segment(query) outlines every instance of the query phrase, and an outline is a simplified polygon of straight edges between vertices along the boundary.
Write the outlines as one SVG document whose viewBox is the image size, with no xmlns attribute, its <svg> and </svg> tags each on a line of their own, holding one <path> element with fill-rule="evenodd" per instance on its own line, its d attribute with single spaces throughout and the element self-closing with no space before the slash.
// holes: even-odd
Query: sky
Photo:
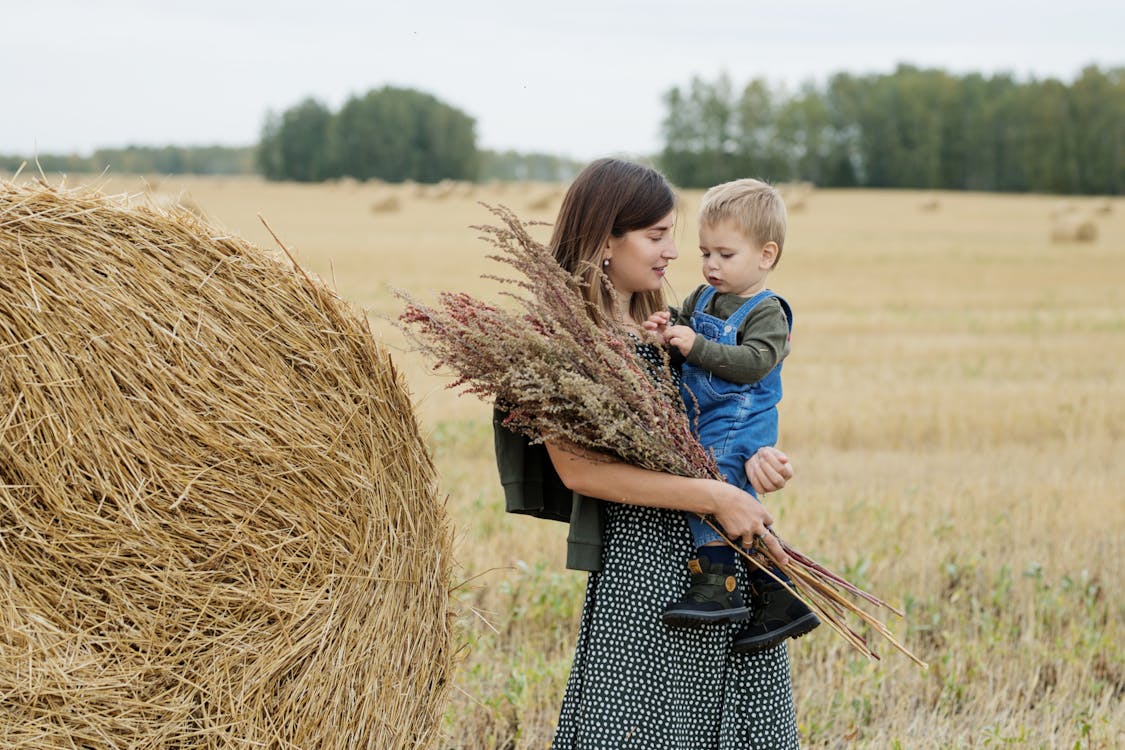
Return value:
<svg viewBox="0 0 1125 750">
<path fill-rule="evenodd" d="M 805 82 L 823 83 L 833 72 L 890 73 L 899 62 L 964 72 L 1072 80 L 1085 65 L 1125 66 L 1125 3 L 1094 0 L 1008 2 L 1004 0 L 803 0 L 799 2 L 743 0 L 621 0 L 498 1 L 480 0 L 303 0 L 193 0 L 181 3 L 132 0 L 24 0 L 6 5 L 0 17 L 6 61 L 0 116 L 0 153 L 90 153 L 94 148 L 130 145 L 247 145 L 256 142 L 268 111 L 280 112 L 311 96 L 336 110 L 350 97 L 387 85 L 421 89 L 473 116 L 480 147 L 549 152 L 583 160 L 605 155 L 644 155 L 660 150 L 663 93 L 698 76 L 711 81 L 725 71 L 738 86 L 756 77 L 793 89 Z"/>
</svg>

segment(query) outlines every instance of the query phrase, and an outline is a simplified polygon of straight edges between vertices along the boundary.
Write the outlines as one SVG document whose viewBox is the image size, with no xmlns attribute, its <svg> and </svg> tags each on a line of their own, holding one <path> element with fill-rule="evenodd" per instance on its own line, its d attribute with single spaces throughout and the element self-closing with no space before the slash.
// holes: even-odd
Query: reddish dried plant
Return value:
<svg viewBox="0 0 1125 750">
<path fill-rule="evenodd" d="M 407 336 L 434 365 L 435 370 L 449 369 L 456 377 L 451 386 L 493 403 L 508 414 L 505 425 L 535 442 L 554 441 L 572 444 L 642 468 L 690 477 L 723 479 L 711 454 L 701 446 L 692 431 L 670 371 L 653 367 L 639 356 L 637 336 L 612 322 L 596 323 L 589 312 L 581 281 L 558 265 L 551 251 L 532 237 L 525 224 L 506 207 L 488 207 L 503 225 L 476 227 L 497 252 L 487 257 L 517 270 L 517 278 L 487 275 L 507 287 L 503 294 L 516 302 L 512 310 L 504 309 L 460 292 L 440 292 L 436 306 L 429 306 L 399 291 L 407 304 L 398 321 Z M 868 656 L 879 658 L 866 640 L 846 623 L 847 614 L 855 615 L 918 664 L 926 666 L 892 637 L 889 629 L 846 596 L 855 597 L 902 615 L 898 610 L 853 585 L 778 538 L 791 561 L 782 567 L 791 579 L 790 587 L 845 639 Z M 763 543 L 750 555 L 728 540 L 749 562 L 767 571 L 773 561 Z"/>
</svg>

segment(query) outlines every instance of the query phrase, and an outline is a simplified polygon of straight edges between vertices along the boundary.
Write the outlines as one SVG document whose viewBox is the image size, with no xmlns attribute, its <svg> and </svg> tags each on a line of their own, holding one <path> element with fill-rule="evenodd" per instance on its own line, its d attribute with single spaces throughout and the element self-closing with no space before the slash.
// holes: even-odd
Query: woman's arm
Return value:
<svg viewBox="0 0 1125 750">
<path fill-rule="evenodd" d="M 585 451 L 571 444 L 546 442 L 547 450 L 557 473 L 567 487 L 580 494 L 621 503 L 679 510 L 713 515 L 733 541 L 749 545 L 756 535 L 763 535 L 767 546 L 780 564 L 788 561 L 776 538 L 765 532 L 774 521 L 765 508 L 750 495 L 734 486 L 718 480 L 689 478 L 640 468 Z"/>
</svg>

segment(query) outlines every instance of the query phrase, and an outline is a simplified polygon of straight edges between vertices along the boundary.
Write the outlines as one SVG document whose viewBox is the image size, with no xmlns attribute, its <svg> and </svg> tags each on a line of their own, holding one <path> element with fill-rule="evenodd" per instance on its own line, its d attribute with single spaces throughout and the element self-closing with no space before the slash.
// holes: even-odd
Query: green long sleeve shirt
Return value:
<svg viewBox="0 0 1125 750">
<path fill-rule="evenodd" d="M 686 361 L 728 381 L 743 384 L 753 384 L 762 379 L 789 354 L 789 323 L 781 304 L 776 297 L 770 297 L 759 303 L 750 313 L 739 328 L 736 346 L 725 345 L 697 336 Z M 747 299 L 733 294 L 715 294 L 703 311 L 720 319 L 729 318 Z M 709 287 L 701 285 L 688 295 L 681 308 L 670 308 L 672 315 L 671 324 L 690 326 L 690 318 L 700 294 Z M 672 353 L 673 365 L 681 365 L 684 359 L 675 348 Z"/>
</svg>

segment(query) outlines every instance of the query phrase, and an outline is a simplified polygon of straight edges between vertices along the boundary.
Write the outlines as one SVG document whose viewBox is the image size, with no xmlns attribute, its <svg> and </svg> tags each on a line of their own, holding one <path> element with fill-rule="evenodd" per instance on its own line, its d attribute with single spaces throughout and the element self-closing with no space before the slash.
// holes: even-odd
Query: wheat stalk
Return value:
<svg viewBox="0 0 1125 750">
<path fill-rule="evenodd" d="M 519 277 L 487 276 L 517 290 L 502 293 L 516 302 L 515 310 L 506 310 L 463 293 L 441 292 L 436 306 L 429 306 L 400 291 L 396 293 L 407 303 L 398 320 L 405 334 L 434 364 L 434 370 L 449 369 L 456 378 L 451 386 L 494 403 L 509 414 L 504 424 L 535 442 L 558 441 L 599 452 L 639 467 L 689 477 L 723 479 L 712 456 L 693 435 L 676 385 L 668 371 L 655 371 L 636 354 L 637 337 L 612 321 L 599 326 L 588 313 L 581 281 L 560 267 L 550 250 L 532 238 L 523 222 L 507 208 L 486 206 L 503 225 L 476 227 L 497 251 L 491 258 L 518 271 Z M 845 622 L 848 615 L 857 617 L 922 667 L 927 666 L 894 638 L 887 627 L 852 601 L 853 596 L 902 616 L 901 612 L 781 541 L 790 562 L 780 567 L 792 580 L 786 586 L 809 605 L 842 637 L 870 658 L 879 658 L 873 648 Z M 751 563 L 769 572 L 769 566 L 755 554 L 749 554 L 727 539 Z M 755 547 L 776 564 L 760 540 Z"/>
</svg>

